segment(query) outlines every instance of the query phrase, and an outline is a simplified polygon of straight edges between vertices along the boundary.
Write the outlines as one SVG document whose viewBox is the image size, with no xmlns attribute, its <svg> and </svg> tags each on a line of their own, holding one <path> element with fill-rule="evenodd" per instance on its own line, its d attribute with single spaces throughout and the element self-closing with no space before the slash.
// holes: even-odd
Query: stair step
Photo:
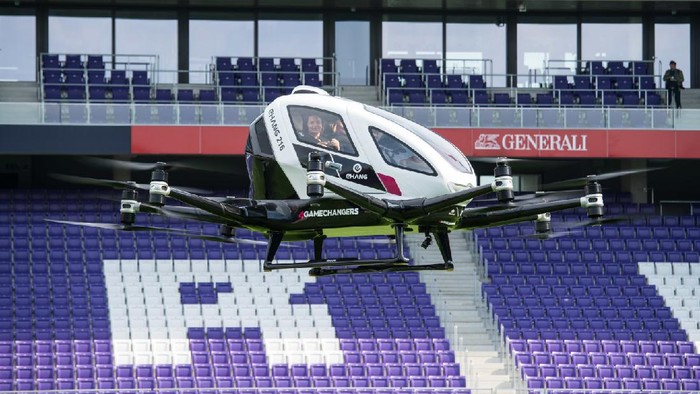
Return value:
<svg viewBox="0 0 700 394">
<path fill-rule="evenodd" d="M 485 305 L 481 297 L 481 281 L 478 280 L 480 259 L 474 255 L 472 243 L 469 234 L 455 232 L 450 234 L 455 270 L 451 272 L 422 272 L 421 277 L 426 286 L 449 340 L 456 353 L 457 360 L 462 366 L 461 372 L 467 377 L 467 387 L 476 390 L 482 389 L 494 393 L 511 393 L 514 387 L 524 387 L 523 382 L 510 375 L 512 360 L 500 357 L 498 341 L 490 322 L 484 320 Z M 427 250 L 418 247 L 424 238 L 416 233 L 407 236 L 414 259 L 419 262 L 442 261 L 438 250 L 431 248 Z"/>
</svg>

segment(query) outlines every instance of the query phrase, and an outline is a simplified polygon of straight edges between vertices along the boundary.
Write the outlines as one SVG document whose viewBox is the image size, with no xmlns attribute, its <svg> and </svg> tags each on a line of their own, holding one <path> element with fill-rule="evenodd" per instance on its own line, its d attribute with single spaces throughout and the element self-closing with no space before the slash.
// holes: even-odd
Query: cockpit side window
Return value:
<svg viewBox="0 0 700 394">
<path fill-rule="evenodd" d="M 350 155 L 357 156 L 357 152 L 348 133 L 346 125 L 341 116 L 332 112 L 321 110 L 316 108 L 296 106 L 289 106 L 288 109 L 293 127 L 298 140 L 302 142 L 320 147 L 325 150 L 341 152 Z"/>
<path fill-rule="evenodd" d="M 407 145 L 402 142 L 398 139 L 385 132 L 370 126 L 370 133 L 382 157 L 386 163 L 392 166 L 429 175 L 436 175 L 435 170 L 417 153 Z"/>
<path fill-rule="evenodd" d="M 395 123 L 419 137 L 432 147 L 450 164 L 456 169 L 463 173 L 474 174 L 471 165 L 462 152 L 458 150 L 455 146 L 432 131 L 416 123 L 392 113 L 369 105 L 364 105 L 365 109 L 369 112 Z"/>
<path fill-rule="evenodd" d="M 253 153 L 262 154 L 273 158 L 273 152 L 264 120 L 264 117 L 260 116 L 256 122 L 254 123 L 254 127 L 251 128 L 254 133 L 254 137 L 257 144 L 256 144 L 259 151 Z M 249 135 L 249 139 L 253 136 Z"/>
</svg>

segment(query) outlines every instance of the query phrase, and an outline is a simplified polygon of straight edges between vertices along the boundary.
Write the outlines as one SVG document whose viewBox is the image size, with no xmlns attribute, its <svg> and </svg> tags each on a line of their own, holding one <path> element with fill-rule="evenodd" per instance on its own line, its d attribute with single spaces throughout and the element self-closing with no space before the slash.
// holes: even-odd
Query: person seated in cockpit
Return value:
<svg viewBox="0 0 700 394">
<path fill-rule="evenodd" d="M 324 135 L 324 123 L 321 117 L 314 114 L 312 114 L 307 117 L 305 124 L 305 133 L 307 138 L 310 142 L 325 148 L 340 150 L 340 142 L 335 138 L 329 138 Z"/>
<path fill-rule="evenodd" d="M 338 150 L 344 152 L 352 152 L 351 144 L 349 136 L 347 131 L 343 122 L 340 118 L 338 118 L 330 124 L 330 128 L 327 134 L 326 134 L 328 139 L 338 141 L 339 145 Z"/>
</svg>

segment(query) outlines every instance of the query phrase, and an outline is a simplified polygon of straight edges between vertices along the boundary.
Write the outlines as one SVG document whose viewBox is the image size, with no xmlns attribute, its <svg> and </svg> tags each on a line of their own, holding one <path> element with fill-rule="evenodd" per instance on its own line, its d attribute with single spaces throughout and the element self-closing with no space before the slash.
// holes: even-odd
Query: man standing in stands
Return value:
<svg viewBox="0 0 700 394">
<path fill-rule="evenodd" d="M 675 99 L 676 108 L 681 108 L 680 89 L 684 89 L 683 85 L 684 79 L 683 72 L 679 69 L 676 68 L 676 62 L 672 60 L 670 63 L 670 68 L 664 73 L 663 79 L 665 82 L 668 93 L 668 105 L 670 106 L 672 102 L 672 99 L 676 98 Z"/>
</svg>

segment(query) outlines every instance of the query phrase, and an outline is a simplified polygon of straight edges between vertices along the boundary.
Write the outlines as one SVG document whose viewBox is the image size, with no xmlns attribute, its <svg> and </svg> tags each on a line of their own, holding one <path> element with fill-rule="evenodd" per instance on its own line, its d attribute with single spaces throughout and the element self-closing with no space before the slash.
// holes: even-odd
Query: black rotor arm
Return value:
<svg viewBox="0 0 700 394">
<path fill-rule="evenodd" d="M 335 183 L 331 179 L 326 179 L 325 183 L 325 187 L 342 197 L 364 209 L 384 217 L 388 217 L 396 220 L 400 220 L 400 217 L 395 214 L 392 214 L 392 208 L 385 199 L 380 199 L 370 195 L 356 192 L 356 191 L 342 185 Z"/>
<path fill-rule="evenodd" d="M 481 211 L 476 213 L 471 213 L 466 209 L 463 215 L 456 224 L 455 229 L 486 227 L 494 225 L 500 225 L 504 222 L 514 223 L 521 221 L 527 221 L 536 219 L 536 215 L 556 211 L 580 207 L 583 205 L 580 197 L 575 199 L 570 199 L 517 206 L 496 211 L 488 212 Z"/>
<path fill-rule="evenodd" d="M 492 184 L 487 184 L 450 194 L 446 195 L 429 198 L 424 198 L 408 200 L 402 202 L 403 208 L 403 215 L 409 219 L 414 219 L 420 217 L 449 208 L 455 205 L 482 195 L 494 192 Z"/>
<path fill-rule="evenodd" d="M 327 179 L 325 187 L 340 196 L 357 205 L 362 208 L 398 222 L 403 222 L 410 221 L 440 210 L 446 209 L 452 206 L 474 198 L 494 191 L 492 184 L 484 185 L 445 195 L 429 198 L 422 198 L 407 200 L 396 200 L 382 199 L 366 194 L 360 193 L 342 185 L 335 183 L 332 179 Z"/>
<path fill-rule="evenodd" d="M 199 209 L 209 214 L 225 219 L 226 222 L 245 223 L 248 218 L 259 216 L 257 215 L 248 215 L 249 212 L 243 208 L 235 207 L 225 203 L 207 198 L 172 187 L 168 187 L 166 191 L 162 191 L 164 195 L 191 206 Z"/>
<path fill-rule="evenodd" d="M 172 206 L 156 207 L 150 206 L 147 211 L 143 209 L 144 204 L 141 204 L 141 212 L 155 213 L 170 217 L 174 217 L 184 219 L 189 219 L 221 224 L 225 222 L 228 224 L 228 221 L 222 219 L 222 217 L 193 206 Z M 155 208 L 155 212 L 150 211 Z"/>
</svg>

